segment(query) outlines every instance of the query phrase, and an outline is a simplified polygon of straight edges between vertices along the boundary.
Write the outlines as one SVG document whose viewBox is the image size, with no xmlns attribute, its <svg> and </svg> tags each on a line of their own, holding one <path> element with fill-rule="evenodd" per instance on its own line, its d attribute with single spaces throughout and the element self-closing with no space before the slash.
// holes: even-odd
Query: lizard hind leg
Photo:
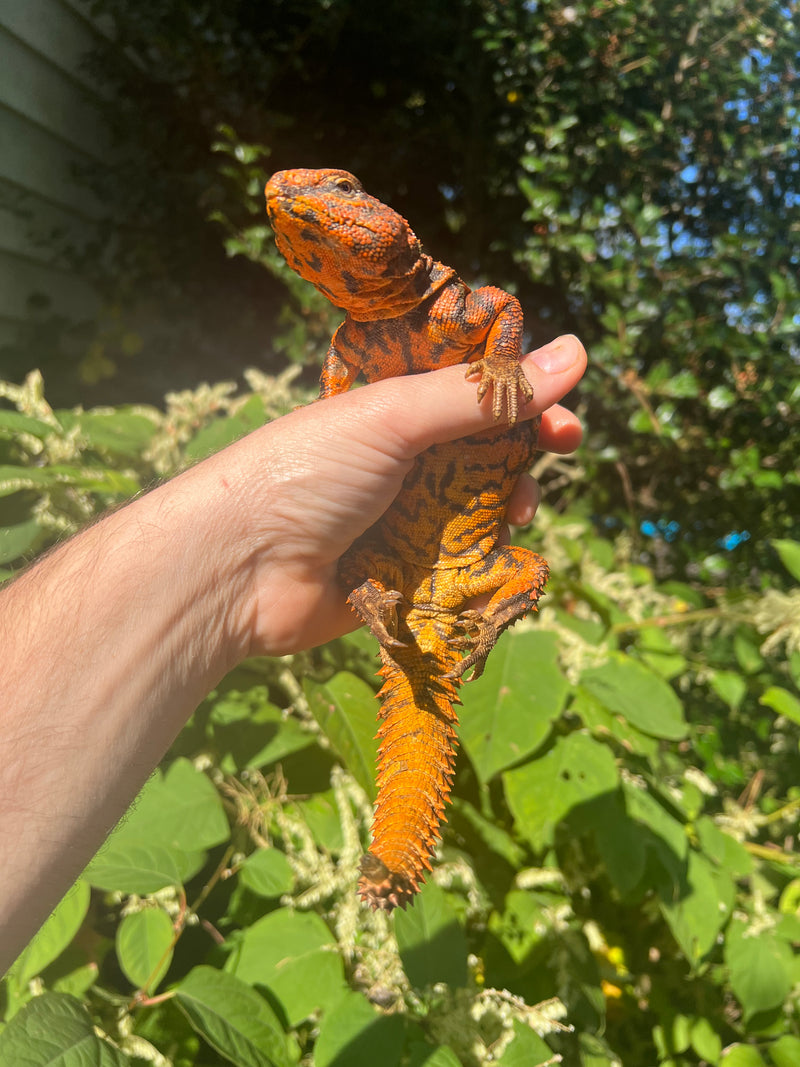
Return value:
<svg viewBox="0 0 800 1067">
<path fill-rule="evenodd" d="M 380 582 L 374 579 L 368 579 L 350 593 L 347 602 L 369 628 L 383 648 L 403 648 L 406 644 L 397 638 L 397 606 L 403 602 L 403 595 L 397 590 L 386 589 Z"/>
<path fill-rule="evenodd" d="M 465 596 L 472 597 L 491 592 L 491 599 L 483 612 L 472 609 L 464 610 L 455 622 L 459 630 L 448 641 L 448 647 L 468 653 L 444 676 L 451 680 L 461 679 L 465 672 L 471 668 L 473 672 L 469 680 L 474 680 L 481 676 L 488 656 L 498 637 L 504 630 L 536 608 L 549 574 L 548 565 L 542 557 L 532 551 L 518 547 L 502 546 L 495 548 L 480 564 L 467 566 L 460 578 L 459 585 Z"/>
<path fill-rule="evenodd" d="M 387 559 L 372 540 L 360 539 L 342 556 L 339 565 L 339 580 L 342 588 L 349 592 L 347 602 L 380 643 L 382 648 L 388 650 L 404 648 L 406 643 L 398 637 L 399 618 L 398 611 L 406 599 L 398 589 L 404 587 L 403 579 L 395 562 Z"/>
</svg>

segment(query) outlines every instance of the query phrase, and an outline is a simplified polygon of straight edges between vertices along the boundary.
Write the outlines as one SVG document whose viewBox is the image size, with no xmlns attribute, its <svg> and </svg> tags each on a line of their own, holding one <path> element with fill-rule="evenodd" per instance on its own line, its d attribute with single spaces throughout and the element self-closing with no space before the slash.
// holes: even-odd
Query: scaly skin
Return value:
<svg viewBox="0 0 800 1067">
<path fill-rule="evenodd" d="M 471 291 L 452 269 L 430 259 L 402 216 L 366 193 L 354 176 L 339 170 L 294 170 L 275 173 L 266 186 L 267 209 L 278 247 L 291 267 L 348 313 L 332 339 L 320 380 L 320 399 L 346 391 L 360 373 L 369 381 L 460 363 L 468 364 L 467 376 L 478 376 L 478 400 L 490 390 L 496 420 L 506 414 L 508 425 L 427 450 L 415 462 L 398 497 L 380 521 L 351 547 L 340 562 L 340 578 L 351 606 L 379 640 L 383 677 L 377 799 L 370 850 L 362 860 L 359 893 L 369 905 L 389 911 L 412 900 L 430 862 L 449 795 L 455 756 L 458 691 L 466 670 L 478 677 L 500 632 L 535 608 L 549 573 L 545 561 L 531 551 L 497 544 L 508 499 L 519 475 L 529 468 L 535 449 L 539 421 L 516 422 L 519 392 L 528 400 L 533 393 L 520 367 L 522 314 L 518 300 L 500 289 L 486 287 Z M 488 605 L 480 612 L 467 608 L 471 598 L 488 594 Z"/>
</svg>

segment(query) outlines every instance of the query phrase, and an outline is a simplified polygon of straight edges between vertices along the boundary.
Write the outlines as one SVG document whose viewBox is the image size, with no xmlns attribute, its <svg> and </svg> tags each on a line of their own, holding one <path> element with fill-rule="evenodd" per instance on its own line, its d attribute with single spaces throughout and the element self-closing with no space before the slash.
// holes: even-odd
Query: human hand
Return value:
<svg viewBox="0 0 800 1067">
<path fill-rule="evenodd" d="M 416 455 L 432 444 L 455 439 L 494 426 L 490 398 L 477 405 L 474 384 L 464 380 L 464 367 L 459 365 L 419 375 L 385 380 L 303 408 L 262 428 L 234 447 L 248 475 L 234 494 L 236 515 L 231 527 L 238 537 L 234 557 L 238 562 L 240 596 L 231 622 L 242 644 L 242 654 L 283 654 L 316 645 L 356 628 L 358 620 L 348 607 L 337 579 L 338 559 L 351 543 L 380 517 L 397 495 Z M 534 399 L 523 406 L 521 419 L 543 412 L 539 448 L 560 453 L 571 452 L 581 441 L 581 427 L 574 415 L 556 403 L 583 375 L 587 354 L 577 339 L 566 335 L 525 358 L 522 365 L 534 388 Z M 539 492 L 531 477 L 520 479 L 508 505 L 507 520 L 518 525 L 532 520 Z"/>
</svg>

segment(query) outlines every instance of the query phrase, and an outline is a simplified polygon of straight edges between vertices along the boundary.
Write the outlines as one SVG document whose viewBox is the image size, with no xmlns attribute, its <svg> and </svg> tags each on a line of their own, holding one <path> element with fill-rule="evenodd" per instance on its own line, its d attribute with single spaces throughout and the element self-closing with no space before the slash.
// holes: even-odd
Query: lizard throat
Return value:
<svg viewBox="0 0 800 1067">
<path fill-rule="evenodd" d="M 386 278 L 368 277 L 359 277 L 357 295 L 344 290 L 332 295 L 326 287 L 320 289 L 339 306 L 345 309 L 353 320 L 364 322 L 399 317 L 413 310 L 441 288 L 450 279 L 439 274 L 431 257 L 423 253 L 405 275 Z"/>
</svg>

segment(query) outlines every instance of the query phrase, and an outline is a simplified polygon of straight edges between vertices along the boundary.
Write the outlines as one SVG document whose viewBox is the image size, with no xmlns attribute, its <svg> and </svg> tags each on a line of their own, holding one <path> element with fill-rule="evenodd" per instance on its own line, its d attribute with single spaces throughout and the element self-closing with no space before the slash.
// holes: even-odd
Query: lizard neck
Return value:
<svg viewBox="0 0 800 1067">
<path fill-rule="evenodd" d="M 386 278 L 360 278 L 358 297 L 349 296 L 340 306 L 344 307 L 351 319 L 362 322 L 396 318 L 413 310 L 456 277 L 456 272 L 433 259 L 425 253 L 421 253 L 412 267 L 405 275 Z"/>
</svg>

